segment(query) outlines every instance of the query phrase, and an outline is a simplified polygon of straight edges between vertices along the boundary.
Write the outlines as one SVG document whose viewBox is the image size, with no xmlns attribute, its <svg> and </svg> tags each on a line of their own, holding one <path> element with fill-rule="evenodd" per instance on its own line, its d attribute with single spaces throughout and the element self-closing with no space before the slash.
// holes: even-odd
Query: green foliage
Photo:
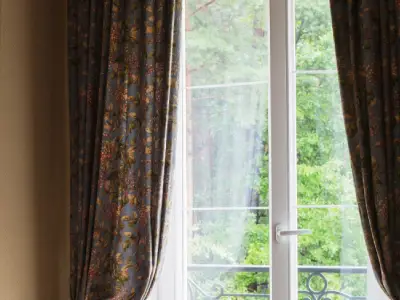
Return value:
<svg viewBox="0 0 400 300">
<path fill-rule="evenodd" d="M 268 12 L 264 0 L 240 1 L 223 0 L 205 1 L 189 0 L 187 6 L 187 13 L 189 17 L 186 34 L 187 44 L 187 63 L 191 76 L 190 80 L 196 85 L 264 80 L 268 74 L 268 40 L 266 35 L 267 19 Z M 211 1 L 211 5 L 203 5 Z"/>
<path fill-rule="evenodd" d="M 191 140 L 193 160 L 192 204 L 196 207 L 268 206 L 269 185 L 268 108 L 268 24 L 267 20 L 268 10 L 264 0 L 218 0 L 212 1 L 188 0 L 187 39 L 188 85 L 195 86 L 245 82 L 259 82 L 252 85 L 244 85 L 233 87 L 209 87 L 205 89 L 188 89 L 188 93 L 191 125 Z M 342 117 L 338 85 L 336 73 L 325 74 L 298 74 L 296 83 L 297 153 L 297 201 L 299 205 L 352 205 L 356 204 Z M 251 212 L 225 211 L 211 212 L 207 211 L 193 212 L 188 221 L 193 225 L 189 234 L 190 263 L 222 264 L 269 265 L 269 221 L 268 210 L 256 210 Z M 357 208 L 299 208 L 298 213 L 299 228 L 312 228 L 314 234 L 299 238 L 298 257 L 300 265 L 329 266 L 365 266 L 367 258 Z M 326 70 L 331 71 L 336 69 L 328 0 L 303 0 L 296 3 L 295 37 L 297 70 Z M 267 273 L 225 273 L 211 270 L 206 272 L 192 272 L 191 277 L 203 287 L 212 289 L 213 284 L 222 284 L 227 290 L 239 293 L 256 293 L 269 292 Z M 365 277 L 358 275 L 328 274 L 329 288 L 339 290 L 357 296 L 365 294 Z M 304 291 L 307 274 L 299 274 L 299 289 Z M 321 288 L 321 282 L 315 281 L 313 285 L 315 289 Z"/>
</svg>

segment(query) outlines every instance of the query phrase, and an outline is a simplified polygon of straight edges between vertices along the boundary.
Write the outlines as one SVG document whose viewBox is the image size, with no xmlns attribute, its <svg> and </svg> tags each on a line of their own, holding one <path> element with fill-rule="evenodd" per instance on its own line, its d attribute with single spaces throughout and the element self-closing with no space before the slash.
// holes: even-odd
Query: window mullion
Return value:
<svg viewBox="0 0 400 300">
<path fill-rule="evenodd" d="M 289 131 L 289 108 L 288 59 L 289 55 L 288 50 L 288 41 L 287 2 L 283 0 L 270 0 L 270 109 L 269 113 L 270 127 L 270 190 L 271 212 L 270 222 L 271 250 L 271 292 L 272 300 L 290 299 L 290 248 L 287 242 L 278 243 L 275 238 L 275 231 L 278 224 L 284 227 L 288 228 L 290 224 L 289 210 L 290 206 L 289 197 L 290 186 Z"/>
</svg>

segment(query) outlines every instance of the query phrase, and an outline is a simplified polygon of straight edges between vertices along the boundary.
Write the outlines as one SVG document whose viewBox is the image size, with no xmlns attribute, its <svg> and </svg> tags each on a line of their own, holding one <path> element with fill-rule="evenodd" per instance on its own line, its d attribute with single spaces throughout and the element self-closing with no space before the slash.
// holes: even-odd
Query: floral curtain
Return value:
<svg viewBox="0 0 400 300">
<path fill-rule="evenodd" d="M 178 90 L 180 23 L 182 6 L 179 0 L 68 0 L 69 81 L 71 154 L 71 265 L 70 284 L 72 300 L 129 299 L 147 299 L 159 269 L 165 244 L 165 236 L 170 199 L 169 192 Z"/>
<path fill-rule="evenodd" d="M 343 110 L 351 157 L 359 209 L 370 259 L 379 283 L 390 299 L 400 299 L 400 75 L 400 2 L 396 0 L 331 0 L 331 8 Z"/>
</svg>

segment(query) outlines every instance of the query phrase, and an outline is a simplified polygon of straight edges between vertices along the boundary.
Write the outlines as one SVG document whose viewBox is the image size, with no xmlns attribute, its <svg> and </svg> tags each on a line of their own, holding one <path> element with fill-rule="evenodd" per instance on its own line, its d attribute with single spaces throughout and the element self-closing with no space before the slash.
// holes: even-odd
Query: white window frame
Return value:
<svg viewBox="0 0 400 300">
<path fill-rule="evenodd" d="M 269 168 L 270 180 L 269 208 L 270 216 L 270 272 L 271 300 L 298 300 L 297 240 L 295 236 L 278 243 L 275 238 L 276 228 L 278 224 L 283 228 L 297 229 L 297 188 L 296 121 L 296 75 L 295 48 L 294 0 L 269 0 L 270 12 L 269 18 L 270 71 L 269 78 L 270 82 L 269 111 L 269 129 L 270 164 Z M 185 47 L 182 47 L 181 56 L 181 98 L 178 114 L 179 130 L 178 134 L 177 161 L 180 165 L 175 175 L 174 204 L 172 209 L 171 228 L 168 239 L 166 258 L 158 281 L 150 299 L 155 300 L 188 300 L 187 271 L 187 228 L 186 175 L 187 164 L 186 159 L 186 124 L 186 87 L 185 64 L 186 58 Z M 369 265 L 368 274 L 368 300 L 387 299 L 379 287 Z M 184 16 L 182 20 L 181 43 L 185 44 L 186 21 Z M 186 1 L 182 1 L 184 13 Z"/>
<path fill-rule="evenodd" d="M 296 184 L 291 184 L 291 174 L 296 175 L 295 169 L 291 169 L 292 160 L 295 153 L 288 149 L 295 149 L 295 124 L 290 123 L 289 111 L 295 109 L 295 105 L 290 105 L 290 95 L 292 95 L 289 83 L 290 73 L 289 65 L 295 59 L 290 59 L 290 46 L 289 39 L 291 34 L 288 30 L 290 19 L 287 8 L 291 6 L 291 0 L 270 0 L 270 55 L 270 83 L 269 112 L 274 111 L 274 113 L 269 115 L 270 141 L 270 187 L 274 186 L 270 191 L 270 237 L 274 236 L 277 223 L 286 228 L 294 226 L 296 219 L 290 216 L 291 203 L 290 199 Z M 174 206 L 173 212 L 174 216 L 169 239 L 169 249 L 175 249 L 166 254 L 170 257 L 164 264 L 160 281 L 152 293 L 152 300 L 186 300 L 188 295 L 187 283 L 186 222 L 186 214 L 187 210 L 185 198 L 186 176 L 186 161 L 184 153 L 186 153 L 186 133 L 182 129 L 178 135 L 179 152 L 177 156 L 181 165 L 182 174 L 176 174 L 182 186 L 180 190 L 180 207 Z M 291 246 L 295 243 L 278 243 L 271 237 L 270 247 L 271 261 L 270 279 L 271 283 L 271 299 L 293 299 L 290 295 L 296 295 L 297 289 L 289 291 L 286 287 L 292 286 L 291 282 L 295 281 L 297 286 L 297 273 L 290 270 L 293 265 L 294 252 Z M 179 115 L 180 129 L 185 128 L 186 113 L 186 87 L 185 76 L 181 75 L 181 98 Z M 185 18 L 182 18 L 181 43 L 185 44 Z M 181 53 L 181 61 L 186 62 L 185 50 L 183 46 Z M 182 63 L 181 74 L 185 74 L 185 64 Z M 295 274 L 290 279 L 288 274 Z M 185 12 L 185 5 L 183 0 L 183 8 Z M 177 258 L 182 258 L 179 262 Z"/>
<path fill-rule="evenodd" d="M 278 224 L 284 228 L 289 228 L 291 225 L 289 212 L 290 206 L 290 153 L 289 149 L 290 143 L 290 119 L 289 115 L 290 111 L 289 74 L 289 65 L 288 4 L 287 0 L 270 0 L 270 89 L 269 118 L 270 138 L 269 142 L 270 152 L 270 193 L 269 197 L 270 205 L 270 247 L 271 267 L 270 271 L 271 291 L 271 299 L 291 299 L 291 282 L 292 278 L 290 278 L 292 262 L 290 252 L 290 243 L 284 242 L 279 244 L 274 238 L 275 231 Z"/>
</svg>

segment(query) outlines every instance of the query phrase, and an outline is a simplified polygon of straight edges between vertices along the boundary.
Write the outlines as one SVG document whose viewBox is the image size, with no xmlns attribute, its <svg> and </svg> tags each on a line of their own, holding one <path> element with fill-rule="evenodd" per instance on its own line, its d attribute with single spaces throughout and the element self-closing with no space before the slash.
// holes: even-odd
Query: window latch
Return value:
<svg viewBox="0 0 400 300">
<path fill-rule="evenodd" d="M 282 241 L 282 237 L 291 236 L 307 235 L 312 234 L 312 230 L 308 229 L 299 229 L 287 230 L 282 228 L 281 224 L 278 224 L 276 227 L 276 241 L 279 243 L 283 242 Z"/>
</svg>

